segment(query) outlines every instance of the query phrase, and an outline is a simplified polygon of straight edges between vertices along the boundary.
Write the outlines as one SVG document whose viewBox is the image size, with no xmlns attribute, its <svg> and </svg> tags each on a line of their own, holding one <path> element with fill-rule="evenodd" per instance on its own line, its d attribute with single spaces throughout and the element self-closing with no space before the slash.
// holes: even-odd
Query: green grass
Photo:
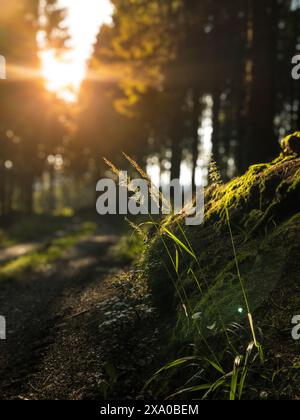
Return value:
<svg viewBox="0 0 300 420">
<path fill-rule="evenodd" d="M 130 233 L 124 234 L 118 242 L 112 249 L 112 254 L 120 261 L 125 264 L 129 264 L 131 263 L 141 256 L 144 248 L 144 240 L 139 234 L 135 232 L 134 234 Z"/>
<path fill-rule="evenodd" d="M 52 241 L 43 249 L 33 252 L 9 262 L 0 267 L 0 280 L 15 279 L 20 279 L 24 274 L 33 272 L 46 265 L 62 257 L 67 250 L 94 232 L 96 228 L 95 224 L 89 222 L 85 222 L 78 226 L 78 227 L 75 231 Z"/>
<path fill-rule="evenodd" d="M 0 229 L 0 250 L 9 246 L 13 244 L 13 241 L 10 241 L 7 236 L 7 233 L 2 229 Z"/>
<path fill-rule="evenodd" d="M 39 242 L 57 232 L 62 231 L 68 227 L 72 221 L 72 213 L 65 212 L 64 214 L 52 215 L 40 215 L 22 216 L 11 225 L 6 228 L 2 227 L 0 230 L 0 250 L 10 246 L 22 243 Z"/>
<path fill-rule="evenodd" d="M 58 231 L 64 230 L 70 224 L 72 220 L 71 216 L 67 216 L 43 215 L 33 215 L 31 216 L 23 217 L 15 223 L 5 231 L 6 236 L 11 243 L 32 242 L 38 241 L 49 236 Z"/>
<path fill-rule="evenodd" d="M 125 296 L 135 293 L 140 299 L 152 296 L 152 301 L 159 310 L 160 317 L 159 321 L 164 333 L 157 365 L 158 370 L 146 384 L 145 394 L 158 399 L 175 399 L 179 398 L 240 400 L 245 399 L 282 399 L 296 395 L 300 386 L 298 372 L 300 364 L 294 363 L 299 353 L 299 343 L 292 342 L 290 333 L 291 315 L 299 312 L 298 285 L 300 272 L 299 257 L 300 241 L 300 195 L 299 160 L 282 156 L 272 162 L 251 167 L 243 176 L 223 185 L 218 176 L 206 193 L 206 215 L 204 225 L 197 227 L 186 227 L 183 218 L 173 216 L 155 222 L 149 214 L 150 240 L 136 244 L 128 237 L 123 239 L 118 249 L 129 260 L 138 255 L 135 269 L 120 278 L 117 284 Z M 125 156 L 142 178 L 148 178 L 133 160 Z M 108 161 L 111 169 L 118 174 L 118 169 Z M 284 347 L 285 351 L 279 362 L 277 358 Z"/>
<path fill-rule="evenodd" d="M 170 218 L 155 225 L 157 233 L 147 246 L 137 266 L 139 272 L 136 281 L 148 284 L 154 301 L 160 312 L 161 320 L 173 318 L 173 328 L 163 345 L 168 360 L 175 360 L 163 367 L 150 381 L 152 395 L 163 398 L 169 395 L 175 398 L 193 393 L 195 398 L 227 399 L 234 400 L 249 397 L 256 399 L 265 398 L 263 390 L 267 388 L 269 396 L 283 398 L 287 390 L 278 388 L 273 379 L 276 365 L 272 355 L 278 344 L 282 345 L 282 331 L 287 329 L 290 324 L 289 314 L 297 313 L 297 305 L 287 305 L 286 301 L 278 304 L 283 312 L 271 310 L 269 299 L 278 290 L 280 299 L 292 302 L 293 295 L 297 294 L 296 286 L 300 272 L 300 267 L 296 266 L 298 259 L 292 256 L 300 246 L 299 202 L 300 196 L 299 160 L 281 157 L 273 162 L 251 167 L 245 175 L 226 184 L 213 185 L 206 192 L 206 216 L 204 224 L 198 227 L 186 227 L 180 217 Z M 287 336 L 286 343 L 291 349 L 291 353 L 284 362 L 286 372 L 295 371 L 291 368 L 297 345 L 289 345 Z M 266 351 L 266 356 L 261 345 L 261 341 Z M 287 381 L 281 377 L 282 385 Z"/>
</svg>

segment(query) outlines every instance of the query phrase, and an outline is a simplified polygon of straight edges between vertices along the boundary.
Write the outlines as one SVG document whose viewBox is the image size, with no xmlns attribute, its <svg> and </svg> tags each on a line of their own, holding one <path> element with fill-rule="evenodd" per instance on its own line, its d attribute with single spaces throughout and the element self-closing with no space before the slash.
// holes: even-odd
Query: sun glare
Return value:
<svg viewBox="0 0 300 420">
<path fill-rule="evenodd" d="M 42 69 L 43 77 L 44 77 L 47 90 L 56 94 L 58 98 L 65 100 L 67 102 L 75 102 L 80 88 L 81 83 L 84 78 L 85 72 L 85 64 L 81 61 L 77 61 L 67 60 L 66 58 L 60 59 L 56 58 L 56 53 L 52 50 L 41 52 Z"/>
<path fill-rule="evenodd" d="M 111 21 L 112 10 L 112 6 L 109 0 L 60 0 L 59 5 L 67 9 L 67 15 L 65 23 L 70 37 L 66 51 L 58 56 L 56 51 L 47 49 L 43 45 L 43 36 L 41 33 L 39 42 L 40 46 L 40 54 L 42 74 L 45 80 L 45 85 L 48 91 L 55 93 L 58 98 L 70 103 L 76 102 L 81 85 L 85 77 L 87 68 L 87 63 L 93 52 L 93 45 L 96 39 L 100 26 Z"/>
</svg>

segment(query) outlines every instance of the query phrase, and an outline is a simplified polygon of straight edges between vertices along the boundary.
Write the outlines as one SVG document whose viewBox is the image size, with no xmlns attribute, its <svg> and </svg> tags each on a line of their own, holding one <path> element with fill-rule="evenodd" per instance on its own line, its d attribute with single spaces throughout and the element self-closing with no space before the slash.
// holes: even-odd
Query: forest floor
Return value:
<svg viewBox="0 0 300 420">
<path fill-rule="evenodd" d="M 106 227 L 104 231 L 94 233 L 82 239 L 74 246 L 65 251 L 62 257 L 18 279 L 11 279 L 0 282 L 0 314 L 6 318 L 7 326 L 7 340 L 0 342 L 0 399 L 38 400 L 43 399 L 100 399 L 108 395 L 110 386 L 123 374 L 128 380 L 128 371 L 138 371 L 145 367 L 139 360 L 138 352 L 142 353 L 140 360 L 145 358 L 143 347 L 139 347 L 144 338 L 144 330 L 140 328 L 142 337 L 135 333 L 134 342 L 130 343 L 130 339 L 124 337 L 127 333 L 123 323 L 122 332 L 118 337 L 100 332 L 99 325 L 107 319 L 106 314 L 111 303 L 115 306 L 118 301 L 117 293 L 110 282 L 121 270 L 125 264 L 110 251 L 120 238 L 114 234 L 112 229 Z M 124 380 L 122 390 L 124 394 L 118 396 L 124 398 L 135 392 L 131 382 Z M 114 350 L 118 362 L 111 362 Z M 141 363 L 139 367 L 131 365 L 129 358 L 135 363 Z M 150 352 L 148 342 L 144 344 Z M 126 369 L 121 373 L 123 364 Z M 117 373 L 117 364 L 121 367 Z"/>
<path fill-rule="evenodd" d="M 207 191 L 205 223 L 197 227 L 178 227 L 178 219 L 166 220 L 168 235 L 148 233 L 148 240 L 142 235 L 131 235 L 114 219 L 91 220 L 86 216 L 48 220 L 26 221 L 17 228 L 3 232 L 0 253 L 0 314 L 7 320 L 7 339 L 0 341 L 0 399 L 51 400 L 107 400 L 182 398 L 208 398 L 207 390 L 209 385 L 211 399 L 238 398 L 244 399 L 299 400 L 300 378 L 299 340 L 292 335 L 292 319 L 299 314 L 300 186 L 300 159 L 290 157 L 251 167 L 245 175 L 226 184 L 215 185 Z M 240 369 L 239 395 L 233 395 L 232 387 L 235 371 L 231 368 L 240 360 L 245 362 Z M 7 248 L 21 244 L 24 252 L 13 254 L 7 259 Z M 169 264 L 176 243 L 174 265 Z M 174 268 L 177 277 L 168 280 Z M 254 338 L 263 346 L 254 347 Z M 246 316 L 247 305 L 253 314 Z"/>
<path fill-rule="evenodd" d="M 26 255 L 31 252 L 32 252 L 37 249 L 37 244 L 31 243 L 24 243 L 16 245 L 10 246 L 0 252 L 0 264 L 3 264 L 9 261 Z"/>
</svg>

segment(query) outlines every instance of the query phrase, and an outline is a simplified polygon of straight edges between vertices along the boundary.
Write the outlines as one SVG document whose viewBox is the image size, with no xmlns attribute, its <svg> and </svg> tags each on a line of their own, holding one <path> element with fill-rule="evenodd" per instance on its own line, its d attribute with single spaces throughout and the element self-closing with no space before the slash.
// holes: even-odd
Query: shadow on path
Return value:
<svg viewBox="0 0 300 420">
<path fill-rule="evenodd" d="M 82 324 L 82 318 L 93 310 L 95 313 L 92 318 L 98 323 L 97 304 L 114 294 L 108 283 L 109 278 L 121 269 L 121 265 L 111 256 L 110 247 L 118 241 L 116 236 L 106 234 L 93 236 L 81 242 L 58 261 L 40 271 L 20 281 L 7 282 L 0 285 L 0 314 L 7 318 L 7 340 L 0 342 L 0 399 L 79 399 L 92 396 L 97 391 L 93 389 L 102 378 L 94 378 L 100 370 L 101 354 L 93 348 L 87 348 L 88 344 Z"/>
</svg>

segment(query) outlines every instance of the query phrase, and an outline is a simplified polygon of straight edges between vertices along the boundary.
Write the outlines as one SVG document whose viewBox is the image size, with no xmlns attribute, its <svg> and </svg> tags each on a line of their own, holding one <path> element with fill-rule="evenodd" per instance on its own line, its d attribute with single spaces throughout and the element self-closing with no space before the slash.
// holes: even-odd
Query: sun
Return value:
<svg viewBox="0 0 300 420">
<path fill-rule="evenodd" d="M 70 103 L 76 102 L 81 84 L 85 76 L 85 66 L 83 62 L 69 59 L 65 57 L 60 58 L 56 56 L 56 52 L 52 50 L 44 51 L 40 54 L 42 66 L 42 74 L 45 81 L 45 86 L 48 91 L 56 94 L 58 98 Z"/>
<path fill-rule="evenodd" d="M 41 71 L 45 82 L 45 86 L 48 91 L 53 93 L 60 99 L 69 103 L 73 103 L 77 101 L 81 85 L 86 75 L 87 67 L 87 63 L 93 52 L 93 48 L 99 29 L 102 24 L 110 22 L 113 11 L 113 6 L 109 0 L 60 0 L 60 6 L 66 8 L 68 13 L 65 22 L 69 32 L 70 38 L 67 50 L 58 56 L 57 52 L 43 47 L 43 37 L 41 34 L 40 51 Z"/>
</svg>

